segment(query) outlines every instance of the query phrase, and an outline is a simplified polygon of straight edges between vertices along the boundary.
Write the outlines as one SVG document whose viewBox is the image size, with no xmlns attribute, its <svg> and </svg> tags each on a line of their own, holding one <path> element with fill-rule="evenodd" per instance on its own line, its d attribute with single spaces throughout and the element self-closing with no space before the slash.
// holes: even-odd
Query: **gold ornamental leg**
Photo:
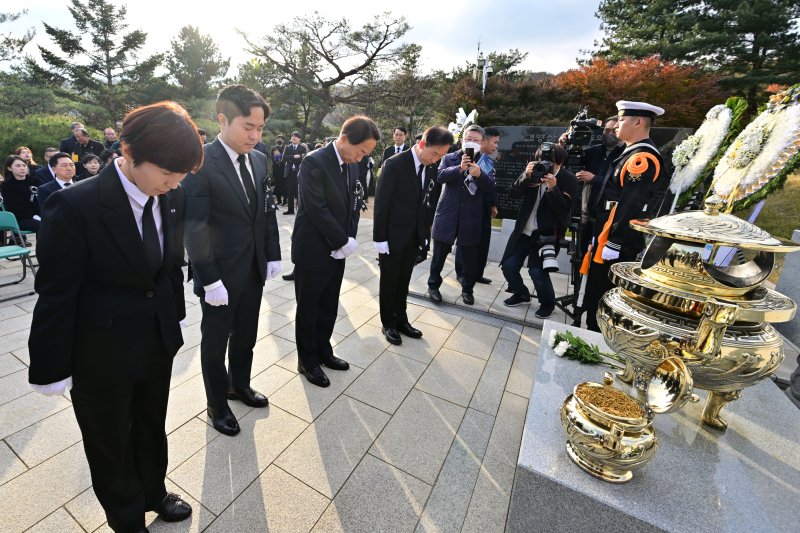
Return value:
<svg viewBox="0 0 800 533">
<path fill-rule="evenodd" d="M 741 395 L 742 390 L 735 390 L 737 391 L 725 392 L 709 391 L 705 408 L 704 409 L 702 419 L 704 423 L 712 427 L 721 431 L 725 431 L 728 425 L 726 421 L 719 416 L 722 409 L 730 402 L 737 400 Z"/>
<path fill-rule="evenodd" d="M 628 384 L 632 384 L 635 376 L 635 373 L 632 364 L 629 362 L 625 362 L 625 369 L 619 372 L 617 376 L 620 380 Z"/>
</svg>

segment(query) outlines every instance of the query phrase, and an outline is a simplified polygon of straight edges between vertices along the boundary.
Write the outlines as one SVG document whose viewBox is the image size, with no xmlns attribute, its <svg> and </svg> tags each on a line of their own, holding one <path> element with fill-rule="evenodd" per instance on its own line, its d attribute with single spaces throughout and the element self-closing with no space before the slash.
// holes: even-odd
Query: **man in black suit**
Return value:
<svg viewBox="0 0 800 533">
<path fill-rule="evenodd" d="M 308 151 L 307 146 L 301 142 L 301 137 L 299 132 L 296 131 L 291 134 L 291 142 L 284 150 L 282 160 L 285 165 L 284 169 L 285 201 L 289 203 L 287 210 L 284 214 L 295 214 L 295 209 L 294 202 L 298 195 L 298 175 L 300 166 Z"/>
<path fill-rule="evenodd" d="M 37 179 L 40 183 L 44 184 L 55 179 L 55 170 L 49 164 L 50 161 L 53 155 L 59 153 L 59 150 L 53 147 L 49 147 L 44 150 L 44 165 L 33 173 L 33 177 Z"/>
<path fill-rule="evenodd" d="M 421 141 L 409 150 L 387 160 L 383 167 L 382 176 L 375 195 L 373 237 L 379 256 L 380 274 L 380 312 L 384 335 L 390 343 L 397 345 L 403 343 L 400 334 L 413 338 L 422 338 L 422 332 L 412 327 L 408 320 L 406 303 L 411 276 L 419 248 L 429 236 L 426 205 L 430 203 L 430 194 L 436 179 L 438 162 L 448 151 L 455 138 L 445 127 L 435 126 L 426 130 Z"/>
<path fill-rule="evenodd" d="M 393 144 L 386 147 L 383 153 L 381 161 L 381 167 L 389 158 L 402 152 L 409 150 L 409 146 L 405 144 L 405 142 L 407 135 L 407 128 L 400 126 L 393 129 Z"/>
<path fill-rule="evenodd" d="M 58 151 L 67 153 L 71 154 L 74 150 L 76 142 L 77 144 L 76 134 L 76 130 L 85 128 L 83 124 L 78 122 L 73 122 L 70 126 L 71 134 L 70 136 L 60 141 L 59 149 Z"/>
<path fill-rule="evenodd" d="M 274 203 L 267 181 L 266 157 L 254 148 L 261 136 L 270 108 L 259 94 L 241 85 L 230 85 L 219 93 L 216 105 L 220 133 L 215 141 L 204 146 L 205 160 L 200 170 L 187 176 L 183 185 L 187 195 L 186 246 L 194 275 L 194 292 L 200 298 L 203 314 L 202 323 L 201 360 L 209 415 L 213 425 L 221 433 L 233 436 L 241 430 L 226 401 L 234 398 L 252 407 L 267 407 L 268 399 L 250 387 L 250 375 L 263 289 L 266 280 L 279 274 L 281 257 Z M 226 350 L 229 366 L 225 365 Z"/>
<path fill-rule="evenodd" d="M 73 185 L 73 181 L 76 171 L 75 165 L 72 161 L 70 155 L 65 153 L 57 153 L 51 157 L 47 165 L 55 171 L 55 178 L 38 187 L 37 192 L 37 197 L 40 207 L 40 212 L 43 213 L 45 203 L 49 196 L 55 192 L 69 187 Z"/>
<path fill-rule="evenodd" d="M 320 365 L 336 370 L 348 370 L 348 363 L 334 356 L 330 341 L 336 317 L 346 258 L 353 254 L 358 246 L 355 238 L 361 210 L 363 206 L 363 190 L 358 179 L 358 161 L 372 152 L 380 137 L 379 129 L 372 120 L 364 116 L 354 116 L 344 122 L 337 140 L 307 156 L 301 165 L 298 180 L 300 202 L 292 235 L 292 260 L 294 264 L 295 288 L 297 307 L 295 324 L 298 355 L 298 369 L 311 383 L 326 388 L 330 383 Z"/>
<path fill-rule="evenodd" d="M 171 101 L 137 109 L 126 115 L 121 134 L 123 155 L 96 177 L 52 196 L 47 203 L 37 242 L 39 270 L 34 284 L 39 297 L 34 310 L 29 341 L 29 380 L 36 392 L 61 395 L 69 389 L 91 473 L 94 491 L 105 511 L 109 526 L 116 532 L 145 531 L 145 512 L 154 510 L 166 521 L 184 520 L 191 514 L 191 507 L 177 495 L 166 492 L 165 479 L 168 460 L 165 422 L 173 357 L 183 343 L 180 322 L 185 315 L 182 269 L 185 196 L 178 184 L 186 173 L 200 166 L 203 156 L 198 134 L 187 112 Z"/>
</svg>

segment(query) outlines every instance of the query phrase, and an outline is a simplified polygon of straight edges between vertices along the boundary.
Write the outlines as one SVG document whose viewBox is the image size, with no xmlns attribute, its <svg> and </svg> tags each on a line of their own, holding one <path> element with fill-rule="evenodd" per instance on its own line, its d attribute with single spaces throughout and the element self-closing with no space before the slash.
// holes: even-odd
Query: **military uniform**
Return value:
<svg viewBox="0 0 800 533">
<path fill-rule="evenodd" d="M 594 244 L 584 259 L 583 272 L 588 271 L 584 304 L 587 314 L 587 329 L 599 331 L 596 316 L 597 307 L 603 294 L 614 286 L 609 278 L 610 267 L 617 262 L 634 260 L 644 248 L 644 235 L 630 227 L 629 221 L 647 217 L 647 208 L 653 194 L 666 176 L 665 164 L 653 141 L 647 138 L 627 146 L 619 158 L 612 162 L 598 198 L 596 209 L 598 216 L 594 226 Z M 617 102 L 621 114 L 654 117 L 664 112 L 659 108 L 635 102 Z M 629 104 L 645 106 L 661 112 L 640 110 L 634 107 L 632 111 L 622 106 Z M 603 259 L 603 248 L 608 251 L 619 254 L 614 260 Z"/>
</svg>

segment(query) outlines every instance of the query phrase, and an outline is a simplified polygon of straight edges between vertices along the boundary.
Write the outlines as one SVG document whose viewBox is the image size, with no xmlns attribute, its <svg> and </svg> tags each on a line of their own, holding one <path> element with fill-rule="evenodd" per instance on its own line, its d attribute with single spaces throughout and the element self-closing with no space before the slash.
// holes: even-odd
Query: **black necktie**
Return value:
<svg viewBox="0 0 800 533">
<path fill-rule="evenodd" d="M 257 200 L 256 193 L 252 177 L 246 166 L 246 154 L 240 154 L 237 159 L 239 163 L 241 177 L 247 197 L 248 197 L 251 212 L 255 212 Z"/>
<path fill-rule="evenodd" d="M 401 149 L 401 147 L 396 147 L 395 150 L 395 154 L 399 154 Z"/>
<path fill-rule="evenodd" d="M 142 236 L 148 269 L 153 277 L 158 271 L 162 262 L 162 254 L 155 222 L 152 209 L 154 201 L 154 197 L 150 196 L 145 204 L 142 219 Z"/>
<path fill-rule="evenodd" d="M 71 186 L 72 183 L 70 182 L 65 182 L 63 185 L 63 187 L 66 187 Z"/>
<path fill-rule="evenodd" d="M 346 187 L 348 183 L 348 173 L 347 169 L 348 165 L 345 163 L 341 164 L 342 177 L 344 181 Z"/>
<path fill-rule="evenodd" d="M 424 190 L 423 173 L 425 168 L 423 164 L 421 164 L 420 163 L 417 175 L 418 184 L 419 183 L 422 190 Z"/>
</svg>

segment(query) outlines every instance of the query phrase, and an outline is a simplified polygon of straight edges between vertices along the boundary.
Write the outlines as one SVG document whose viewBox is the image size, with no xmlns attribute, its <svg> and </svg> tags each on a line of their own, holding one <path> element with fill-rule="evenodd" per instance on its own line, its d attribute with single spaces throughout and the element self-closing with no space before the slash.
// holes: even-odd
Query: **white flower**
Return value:
<svg viewBox="0 0 800 533">
<path fill-rule="evenodd" d="M 556 345 L 557 339 L 557 332 L 555 329 L 551 329 L 548 342 L 548 345 L 552 348 Z"/>
<path fill-rule="evenodd" d="M 685 140 L 676 148 L 672 159 L 676 168 L 670 183 L 670 189 L 674 194 L 679 195 L 690 187 L 697 179 L 717 152 L 729 130 L 733 115 L 732 110 L 725 105 L 718 105 L 711 108 L 706 115 L 706 119 L 694 134 Z"/>
<path fill-rule="evenodd" d="M 566 352 L 569 348 L 570 347 L 570 343 L 566 341 L 563 341 L 559 343 L 553 348 L 554 353 L 559 357 L 563 357 Z"/>
<path fill-rule="evenodd" d="M 463 108 L 459 107 L 458 111 L 456 114 L 456 121 L 459 125 L 463 126 L 466 122 L 467 116 Z"/>
<path fill-rule="evenodd" d="M 781 172 L 788 161 L 796 154 L 800 145 L 800 103 L 794 101 L 782 107 L 774 107 L 763 112 L 746 127 L 729 148 L 714 172 L 713 190 L 718 195 L 730 202 L 741 200 L 760 189 Z"/>
</svg>

